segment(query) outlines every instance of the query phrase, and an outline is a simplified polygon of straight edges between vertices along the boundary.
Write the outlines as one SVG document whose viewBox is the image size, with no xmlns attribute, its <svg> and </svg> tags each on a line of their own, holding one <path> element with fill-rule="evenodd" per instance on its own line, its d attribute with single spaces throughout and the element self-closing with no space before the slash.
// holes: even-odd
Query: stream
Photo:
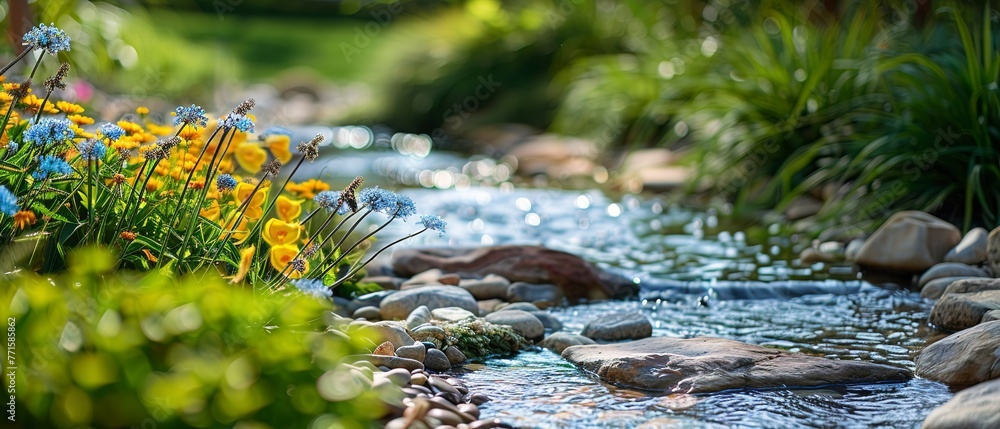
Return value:
<svg viewBox="0 0 1000 429">
<path fill-rule="evenodd" d="M 640 296 L 634 300 L 601 302 L 550 309 L 568 332 L 579 333 L 588 320 L 607 313 L 640 312 L 653 321 L 653 336 L 688 337 L 713 336 L 835 359 L 853 359 L 915 369 L 914 359 L 933 332 L 926 324 L 932 304 L 910 290 L 870 285 L 860 279 L 848 264 L 800 264 L 796 255 L 811 243 L 776 224 L 743 228 L 724 210 L 694 210 L 648 196 L 626 195 L 613 200 L 600 190 L 570 190 L 518 187 L 496 177 L 498 161 L 472 160 L 443 152 L 416 157 L 389 151 L 359 151 L 339 155 L 335 162 L 312 167 L 319 178 L 339 183 L 361 173 L 384 185 L 405 185 L 400 192 L 414 199 L 420 212 L 441 215 L 448 223 L 448 235 L 422 234 L 400 246 L 469 246 L 497 244 L 538 244 L 576 254 L 604 268 L 624 273 L 640 284 Z M 538 428 L 785 427 L 847 428 L 866 427 L 916 428 L 932 410 L 954 396 L 945 385 L 917 378 L 905 383 L 839 386 L 804 389 L 742 390 L 696 395 L 636 391 L 605 384 L 545 349 L 466 365 L 456 371 L 471 390 L 484 393 L 493 399 L 481 407 L 482 414 L 517 426 Z M 815 284 L 834 292 L 761 299 L 729 299 L 715 290 L 746 281 Z M 418 228 L 412 221 L 391 223 L 386 235 L 399 237 Z M 663 290 L 662 284 L 696 285 L 686 290 Z"/>
</svg>

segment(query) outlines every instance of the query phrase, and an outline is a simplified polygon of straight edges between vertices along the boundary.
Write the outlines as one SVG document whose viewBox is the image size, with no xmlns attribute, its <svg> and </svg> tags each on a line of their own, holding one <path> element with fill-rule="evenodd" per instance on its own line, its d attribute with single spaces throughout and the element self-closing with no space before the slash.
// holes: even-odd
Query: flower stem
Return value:
<svg viewBox="0 0 1000 429">
<path fill-rule="evenodd" d="M 316 278 L 321 279 L 334 267 L 342 261 L 347 255 L 353 251 L 363 242 L 383 229 L 396 218 L 395 214 L 386 221 L 386 222 L 374 230 L 370 232 L 358 240 L 349 248 L 345 251 L 340 252 L 340 256 L 324 269 Z M 339 249 L 343 241 L 349 236 L 350 232 L 348 232 L 336 246 Z M 333 253 L 325 259 L 328 261 L 333 254 Z"/>
<path fill-rule="evenodd" d="M 381 248 L 366 260 L 355 268 L 350 271 L 343 277 L 337 280 L 334 284 L 330 286 L 331 290 L 335 288 L 355 275 L 362 269 L 369 264 L 380 254 L 387 249 L 393 246 L 418 235 L 428 230 L 428 228 L 423 228 L 421 230 L 396 240 Z"/>
<path fill-rule="evenodd" d="M 32 51 L 31 47 L 29 46 L 20 54 L 0 71 L 0 76 L 2 76 L 13 66 L 25 57 L 28 53 Z"/>
</svg>

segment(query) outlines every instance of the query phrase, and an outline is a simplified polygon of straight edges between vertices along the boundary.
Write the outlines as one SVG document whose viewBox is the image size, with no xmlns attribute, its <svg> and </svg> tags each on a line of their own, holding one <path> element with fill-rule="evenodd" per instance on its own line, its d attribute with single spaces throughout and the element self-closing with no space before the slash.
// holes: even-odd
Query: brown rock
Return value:
<svg viewBox="0 0 1000 429">
<path fill-rule="evenodd" d="M 947 402 L 930 413 L 922 424 L 921 429 L 994 429 L 1000 427 L 1000 378 L 976 385 L 960 392 Z"/>
<path fill-rule="evenodd" d="M 378 346 L 372 353 L 376 355 L 391 356 L 395 355 L 395 348 L 391 342 L 385 341 Z"/>
<path fill-rule="evenodd" d="M 921 272 L 942 261 L 947 253 L 959 243 L 962 237 L 960 231 L 953 225 L 930 214 L 917 211 L 901 211 L 891 216 L 865 243 L 860 250 L 857 259 L 858 264 L 870 269 L 894 272 Z"/>
<path fill-rule="evenodd" d="M 393 256 L 393 270 L 402 275 L 412 275 L 434 268 L 458 274 L 464 278 L 482 277 L 492 273 L 513 281 L 540 284 L 553 284 L 559 286 L 569 299 L 598 299 L 619 298 L 634 295 L 638 288 L 634 283 L 624 277 L 603 271 L 574 255 L 538 246 L 511 245 L 478 248 L 473 250 L 464 249 L 412 249 L 396 251 Z"/>
<path fill-rule="evenodd" d="M 991 290 L 1000 290 L 1000 279 L 984 278 L 972 278 L 954 282 L 946 288 L 944 294 L 955 293 L 967 293 Z"/>
<path fill-rule="evenodd" d="M 925 348 L 917 359 L 916 374 L 922 377 L 952 385 L 971 385 L 1000 377 L 1000 357 L 997 353 L 1000 348 L 1000 321 L 993 321 L 970 328 L 949 336 Z"/>
<path fill-rule="evenodd" d="M 920 288 L 921 297 L 923 298 L 935 300 L 943 296 L 949 286 L 960 280 L 973 279 L 977 279 L 974 277 L 946 277 L 934 279 L 928 282 Z"/>
<path fill-rule="evenodd" d="M 807 387 L 831 384 L 866 383 L 909 380 L 912 376 L 908 370 L 873 363 L 832 360 L 757 346 L 730 340 L 704 337 L 688 339 L 658 337 L 617 344 L 570 346 L 563 351 L 562 357 L 582 368 L 596 374 L 605 382 L 644 389 L 678 391 L 693 393 L 715 392 L 735 388 Z"/>
<path fill-rule="evenodd" d="M 935 303 L 928 320 L 940 330 L 954 332 L 970 328 L 980 323 L 983 317 L 988 311 L 1000 309 L 1000 290 L 985 290 L 985 291 L 965 293 L 946 293 Z"/>
</svg>

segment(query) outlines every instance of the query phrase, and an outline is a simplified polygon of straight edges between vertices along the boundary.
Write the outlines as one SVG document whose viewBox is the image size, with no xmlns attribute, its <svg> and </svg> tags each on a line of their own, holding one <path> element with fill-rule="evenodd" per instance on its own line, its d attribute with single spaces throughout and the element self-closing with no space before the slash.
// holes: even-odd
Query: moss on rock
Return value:
<svg viewBox="0 0 1000 429">
<path fill-rule="evenodd" d="M 488 322 L 483 319 L 470 319 L 456 322 L 435 321 L 429 322 L 445 331 L 441 336 L 440 331 L 416 329 L 413 333 L 413 338 L 419 341 L 428 341 L 443 349 L 447 347 L 456 347 L 460 350 L 469 358 L 474 359 L 500 355 L 505 356 L 513 355 L 523 348 L 531 347 L 531 343 L 508 326 L 498 325 Z"/>
</svg>

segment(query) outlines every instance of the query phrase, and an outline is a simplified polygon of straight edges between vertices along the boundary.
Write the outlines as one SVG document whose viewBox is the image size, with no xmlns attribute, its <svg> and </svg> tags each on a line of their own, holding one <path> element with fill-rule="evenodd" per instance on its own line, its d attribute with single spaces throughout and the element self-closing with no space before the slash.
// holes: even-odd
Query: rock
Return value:
<svg viewBox="0 0 1000 429">
<path fill-rule="evenodd" d="M 819 212 L 823 205 L 823 202 L 817 199 L 807 195 L 802 195 L 795 198 L 789 205 L 785 211 L 785 215 L 788 220 L 793 221 L 812 216 Z"/>
<path fill-rule="evenodd" d="M 815 248 L 809 247 L 800 252 L 799 258 L 803 264 L 809 265 L 821 262 L 826 264 L 838 262 L 841 259 L 836 255 L 825 253 Z"/>
<path fill-rule="evenodd" d="M 375 348 L 372 354 L 379 355 L 391 356 L 395 355 L 395 348 L 391 342 L 385 341 Z"/>
<path fill-rule="evenodd" d="M 935 265 L 926 271 L 918 280 L 918 286 L 922 288 L 926 284 L 931 281 L 939 278 L 952 277 L 989 277 L 985 270 L 972 266 L 961 263 L 951 262 L 943 262 Z"/>
<path fill-rule="evenodd" d="M 490 314 L 485 317 L 486 321 L 496 324 L 509 326 L 526 338 L 530 340 L 541 339 L 544 334 L 544 327 L 541 321 L 530 313 L 520 310 L 508 310 L 504 309 Z"/>
<path fill-rule="evenodd" d="M 505 303 L 505 301 L 498 299 L 491 299 L 485 300 L 476 301 L 480 311 L 479 314 L 482 315 L 488 314 L 492 312 L 499 306 Z"/>
<path fill-rule="evenodd" d="M 506 299 L 507 295 L 507 290 L 510 285 L 509 281 L 502 277 L 494 275 L 488 275 L 482 279 L 468 279 L 460 281 L 459 286 L 467 290 L 478 300 L 501 299 Z"/>
<path fill-rule="evenodd" d="M 541 346 L 557 354 L 561 354 L 568 347 L 578 345 L 589 345 L 596 344 L 596 342 L 589 338 L 581 335 L 563 332 L 557 332 L 548 336 L 542 341 Z"/>
<path fill-rule="evenodd" d="M 499 305 L 493 311 L 514 310 L 518 310 L 530 312 L 536 312 L 542 310 L 532 303 L 521 302 L 517 303 L 514 303 Z"/>
<path fill-rule="evenodd" d="M 464 278 L 475 278 L 493 274 L 501 276 L 513 282 L 522 282 L 538 284 L 553 284 L 560 287 L 565 295 L 571 299 L 597 299 L 620 298 L 635 295 L 639 288 L 628 278 L 601 270 L 580 258 L 570 254 L 538 246 L 511 245 L 486 247 L 474 249 L 407 249 L 394 251 L 392 262 L 394 270 L 403 275 L 418 273 L 434 267 L 458 274 Z"/>
<path fill-rule="evenodd" d="M 563 329 L 563 325 L 557 318 L 550 314 L 546 312 L 542 311 L 529 311 L 529 313 L 536 317 L 543 325 L 544 329 L 548 332 L 557 332 Z"/>
<path fill-rule="evenodd" d="M 856 261 L 862 247 L 864 246 L 865 240 L 861 239 L 854 239 L 848 243 L 845 249 L 844 255 L 846 260 L 852 262 Z"/>
<path fill-rule="evenodd" d="M 391 368 L 402 368 L 411 371 L 418 369 L 424 369 L 424 365 L 420 361 L 394 356 L 388 356 L 369 354 L 358 354 L 344 357 L 340 362 L 343 363 L 353 363 L 359 361 L 366 361 L 376 366 L 385 366 Z"/>
<path fill-rule="evenodd" d="M 969 231 L 956 246 L 947 253 L 944 259 L 947 262 L 954 262 L 972 265 L 980 264 L 988 259 L 987 245 L 989 232 L 985 228 L 977 227 Z"/>
<path fill-rule="evenodd" d="M 464 309 L 456 307 L 444 307 L 442 308 L 438 308 L 431 311 L 432 317 L 433 319 L 452 322 L 456 322 L 462 320 L 477 318 L 474 313 Z"/>
<path fill-rule="evenodd" d="M 946 277 L 934 279 L 928 282 L 920 289 L 921 297 L 934 300 L 939 299 L 945 292 L 948 287 L 956 281 L 968 279 L 976 279 L 973 277 Z"/>
<path fill-rule="evenodd" d="M 436 281 L 441 284 L 446 285 L 458 286 L 461 282 L 461 278 L 458 274 L 450 273 L 452 274 L 447 274 L 440 276 Z"/>
<path fill-rule="evenodd" d="M 383 300 L 380 306 L 382 317 L 386 319 L 400 319 L 405 318 L 415 309 L 420 306 L 427 306 L 430 310 L 446 307 L 458 307 L 473 312 L 479 311 L 475 300 L 469 292 L 461 288 L 452 286 L 427 286 L 420 288 L 396 292 Z"/>
<path fill-rule="evenodd" d="M 352 317 L 356 318 L 363 318 L 367 320 L 373 321 L 377 321 L 381 320 L 380 312 L 378 307 L 370 306 L 366 306 L 358 309 L 354 311 Z"/>
<path fill-rule="evenodd" d="M 922 424 L 921 429 L 994 429 L 1000 427 L 1000 379 L 979 384 L 961 391 L 950 400 L 930 413 Z"/>
<path fill-rule="evenodd" d="M 420 343 L 416 343 L 411 345 L 396 348 L 395 355 L 402 358 L 413 359 L 422 363 L 426 355 L 426 347 Z"/>
<path fill-rule="evenodd" d="M 429 284 L 439 284 L 438 279 L 444 274 L 442 270 L 435 268 L 429 268 L 429 269 L 410 275 L 410 278 L 404 281 L 401 286 L 417 286 Z"/>
<path fill-rule="evenodd" d="M 1000 276 L 1000 226 L 990 232 L 987 239 L 987 249 L 989 265 L 991 271 L 994 276 Z"/>
<path fill-rule="evenodd" d="M 384 290 L 369 293 L 359 296 L 352 301 L 360 307 L 369 306 L 378 307 L 384 298 L 397 292 L 393 290 Z"/>
<path fill-rule="evenodd" d="M 404 387 L 410 383 L 412 377 L 410 372 L 405 369 L 401 368 L 397 368 L 384 373 L 379 373 L 384 377 L 389 380 L 395 385 L 400 387 Z"/>
<path fill-rule="evenodd" d="M 988 311 L 1000 309 L 1000 290 L 990 290 L 966 293 L 949 293 L 947 292 L 937 301 L 932 309 L 929 319 L 930 323 L 934 325 L 941 330 L 954 332 L 973 327 L 980 323 L 983 317 Z"/>
<path fill-rule="evenodd" d="M 613 341 L 644 338 L 652 336 L 652 325 L 648 318 L 640 313 L 626 313 L 622 314 L 611 314 L 598 317 L 587 323 L 583 330 L 582 335 L 595 340 L 602 341 Z"/>
<path fill-rule="evenodd" d="M 360 283 L 373 283 L 386 290 L 397 290 L 403 283 L 404 279 L 390 276 L 369 276 L 362 279 Z"/>
<path fill-rule="evenodd" d="M 700 337 L 688 339 L 657 337 L 616 344 L 570 346 L 563 351 L 562 357 L 574 364 L 597 375 L 604 381 L 623 386 L 643 389 L 677 391 L 689 393 L 703 393 L 734 389 L 807 387 L 833 384 L 872 383 L 910 380 L 913 374 L 904 369 L 866 362 L 833 360 L 758 346 L 725 339 Z"/>
<path fill-rule="evenodd" d="M 983 318 L 981 320 L 981 324 L 993 321 L 1000 320 L 1000 310 L 991 310 L 984 314 Z"/>
<path fill-rule="evenodd" d="M 410 312 L 406 319 L 405 323 L 408 329 L 413 329 L 426 323 L 430 322 L 433 316 L 427 306 L 421 305 Z"/>
<path fill-rule="evenodd" d="M 446 371 L 451 369 L 451 364 L 444 352 L 438 349 L 430 349 L 425 352 L 427 353 L 423 362 L 427 369 L 438 371 Z"/>
<path fill-rule="evenodd" d="M 959 294 L 992 290 L 1000 290 L 1000 279 L 986 278 L 970 278 L 954 282 L 946 288 L 944 294 L 955 293 Z"/>
<path fill-rule="evenodd" d="M 993 321 L 975 326 L 949 336 L 925 348 L 917 358 L 916 375 L 951 385 L 972 385 L 1000 377 L 1000 321 Z"/>
<path fill-rule="evenodd" d="M 383 321 L 372 324 L 369 328 L 376 333 L 378 340 L 390 342 L 396 348 L 413 344 L 414 341 L 407 332 L 405 328 L 398 322 L 387 321 Z"/>
<path fill-rule="evenodd" d="M 539 302 L 553 304 L 560 302 L 563 298 L 563 294 L 560 288 L 550 284 L 533 284 L 521 282 L 516 282 L 511 284 L 507 291 L 507 301 L 514 303 L 517 302 L 527 302 L 534 303 Z"/>
<path fill-rule="evenodd" d="M 955 226 L 932 215 L 917 211 L 902 211 L 892 215 L 865 243 L 860 250 L 857 259 L 858 264 L 870 269 L 893 272 L 921 272 L 942 261 L 949 250 L 956 246 L 961 239 L 961 234 Z"/>
<path fill-rule="evenodd" d="M 456 347 L 452 346 L 444 350 L 446 357 L 448 357 L 449 361 L 452 365 L 458 365 L 466 361 L 467 359 L 466 355 L 460 350 Z"/>
</svg>

